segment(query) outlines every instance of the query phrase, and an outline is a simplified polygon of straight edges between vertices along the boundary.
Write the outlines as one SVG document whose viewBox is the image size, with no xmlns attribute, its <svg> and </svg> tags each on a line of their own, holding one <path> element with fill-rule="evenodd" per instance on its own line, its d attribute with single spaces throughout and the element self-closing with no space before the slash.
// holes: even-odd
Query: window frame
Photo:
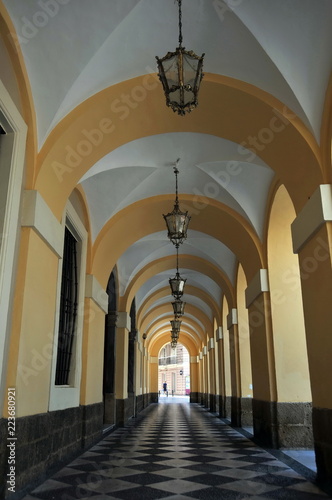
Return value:
<svg viewBox="0 0 332 500">
<path fill-rule="evenodd" d="M 54 411 L 79 406 L 80 402 L 80 392 L 82 369 L 82 349 L 84 314 L 86 263 L 88 234 L 79 216 L 68 199 L 62 222 L 63 232 L 63 240 L 66 226 L 77 241 L 78 292 L 77 322 L 74 339 L 70 373 L 68 385 L 55 385 L 55 378 L 57 359 L 57 347 L 59 332 L 60 306 L 61 296 L 62 272 L 62 265 L 63 259 L 59 258 L 58 273 L 57 292 L 56 309 L 54 331 L 54 344 L 52 360 L 49 406 L 49 411 Z"/>
<path fill-rule="evenodd" d="M 0 78 L 0 112 L 2 125 L 6 132 L 6 136 L 1 134 L 2 139 L 7 136 L 6 140 L 11 141 L 7 151 L 8 171 L 5 207 L 2 228 L 2 233 L 7 236 L 2 239 L 0 249 L 0 411 L 3 411 L 6 375 L 9 353 L 9 338 L 12 321 L 10 311 L 12 306 L 14 290 L 14 280 L 16 273 L 18 254 L 18 246 L 20 235 L 20 214 L 25 165 L 27 126 Z"/>
</svg>

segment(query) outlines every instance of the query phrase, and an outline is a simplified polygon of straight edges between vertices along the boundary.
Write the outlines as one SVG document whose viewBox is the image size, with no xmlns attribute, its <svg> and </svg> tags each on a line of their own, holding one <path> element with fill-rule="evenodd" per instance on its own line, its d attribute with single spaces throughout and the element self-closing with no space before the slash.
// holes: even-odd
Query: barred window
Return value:
<svg viewBox="0 0 332 500">
<path fill-rule="evenodd" d="M 55 383 L 57 385 L 68 385 L 72 358 L 72 352 L 77 321 L 78 291 L 77 248 L 77 241 L 69 230 L 65 227 L 64 249 L 63 256 L 61 289 L 59 327 L 58 344 Z"/>
</svg>

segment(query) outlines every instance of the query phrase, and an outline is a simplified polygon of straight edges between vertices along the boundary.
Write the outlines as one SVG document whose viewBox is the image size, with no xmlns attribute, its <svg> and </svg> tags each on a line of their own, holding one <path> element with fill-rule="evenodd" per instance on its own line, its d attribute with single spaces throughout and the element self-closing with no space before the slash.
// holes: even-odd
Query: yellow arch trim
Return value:
<svg viewBox="0 0 332 500">
<path fill-rule="evenodd" d="M 186 324 L 184 328 L 181 331 L 181 332 L 179 341 L 180 343 L 182 338 L 185 333 L 187 337 L 191 339 L 191 340 L 198 350 L 203 343 L 201 339 L 197 334 L 197 333 L 191 325 L 187 324 Z M 167 339 L 166 342 L 169 343 L 170 341 L 170 333 L 169 329 L 164 327 L 160 327 L 157 332 L 151 336 L 149 340 L 152 345 L 156 340 L 158 338 L 162 335 L 166 335 Z"/>
<path fill-rule="evenodd" d="M 37 128 L 35 111 L 31 88 L 25 63 L 20 45 L 16 43 L 17 35 L 14 25 L 8 12 L 2 1 L 0 0 L 0 32 L 5 46 L 11 61 L 13 69 L 15 73 L 20 94 L 22 109 L 23 113 L 23 117 L 28 126 L 27 134 L 26 153 L 26 189 L 32 189 L 34 184 L 35 176 L 35 167 L 38 149 L 37 142 Z"/>
<path fill-rule="evenodd" d="M 149 332 L 156 329 L 159 325 L 163 328 L 164 323 L 174 319 L 174 315 L 171 309 L 170 304 L 164 304 L 156 307 L 148 313 L 142 321 L 140 331 L 145 332 L 149 335 Z M 201 331 L 203 336 L 206 332 L 211 333 L 213 328 L 213 324 L 205 314 L 205 313 L 193 305 L 187 304 L 186 311 L 187 315 L 190 314 L 193 318 L 186 316 L 186 315 L 182 318 L 183 322 L 188 323 L 195 327 L 196 331 Z M 197 322 L 197 325 L 194 319 L 195 318 L 203 324 L 205 328 L 205 333 Z M 169 331 L 171 330 L 171 326 L 169 324 Z M 162 318 L 159 316 L 163 316 Z"/>
<path fill-rule="evenodd" d="M 229 279 L 218 267 L 206 260 L 196 256 L 187 254 L 179 256 L 179 269 L 191 269 L 204 274 L 209 277 L 218 284 L 227 297 L 229 304 L 234 304 L 234 293 L 232 285 Z M 132 280 L 126 291 L 125 295 L 120 300 L 122 310 L 127 311 L 134 297 L 141 286 L 150 278 L 156 274 L 170 269 L 174 269 L 174 256 L 165 256 L 150 263 L 140 270 Z"/>
<path fill-rule="evenodd" d="M 285 105 L 269 94 L 247 83 L 220 75 L 206 74 L 200 93 L 200 107 L 184 119 L 171 112 L 165 105 L 161 87 L 152 75 L 145 75 L 119 83 L 96 94 L 78 106 L 61 121 L 51 133 L 38 156 L 38 173 L 35 188 L 40 191 L 54 213 L 59 219 L 69 194 L 85 172 L 101 158 L 118 147 L 133 140 L 151 135 L 180 131 L 204 133 L 211 134 L 252 148 L 249 138 L 265 129 L 272 130 L 272 140 L 259 147 L 257 153 L 277 174 L 290 193 L 297 211 L 301 209 L 315 188 L 323 181 L 320 150 L 312 134 L 296 115 L 291 114 Z M 124 94 L 130 95 L 137 86 L 146 89 L 146 98 L 127 111 L 126 115 L 114 111 L 114 104 Z M 84 131 L 93 129 L 102 131 L 102 139 L 89 146 L 87 151 L 81 153 L 80 143 L 86 139 Z M 72 162 L 68 161 L 68 147 L 73 148 L 79 158 Z M 55 166 L 55 162 L 63 166 L 62 175 Z M 272 122 L 275 125 L 277 120 L 279 132 L 273 132 Z"/>
<path fill-rule="evenodd" d="M 154 357 L 158 357 L 159 355 L 160 350 L 165 344 L 169 343 L 169 339 L 165 333 L 164 335 L 157 338 L 155 340 L 151 345 L 150 347 L 149 354 Z M 197 356 L 199 351 L 199 350 L 190 337 L 185 333 L 184 333 L 180 343 L 188 350 L 190 356 Z"/>
<path fill-rule="evenodd" d="M 186 285 L 185 292 L 183 299 L 184 302 L 187 302 L 186 297 L 190 295 L 196 296 L 208 304 L 217 320 L 218 324 L 221 324 L 221 317 L 220 308 L 210 295 L 204 291 L 198 288 L 191 285 Z M 143 318 L 146 311 L 152 306 L 154 302 L 166 296 L 170 295 L 170 287 L 164 287 L 147 298 L 140 307 L 137 312 L 137 324 L 140 325 L 141 318 Z"/>
<path fill-rule="evenodd" d="M 122 254 L 136 241 L 153 232 L 166 230 L 161 215 L 165 210 L 169 210 L 170 204 L 174 201 L 170 194 L 145 199 L 135 203 L 117 213 L 104 227 L 100 233 L 94 245 L 93 260 L 93 272 L 101 284 L 106 282 L 113 267 Z M 249 280 L 256 273 L 259 268 L 264 267 L 261 244 L 257 235 L 251 225 L 239 214 L 225 205 L 212 199 L 208 199 L 199 216 L 193 215 L 190 228 L 208 234 L 222 242 L 233 251 L 243 266 Z M 192 205 L 194 197 L 190 195 L 181 195 L 182 208 L 185 204 L 192 214 L 195 209 Z M 232 303 L 230 294 L 227 300 Z M 214 224 L 217 219 L 219 224 Z M 113 245 L 115 240 L 117 244 Z"/>
</svg>

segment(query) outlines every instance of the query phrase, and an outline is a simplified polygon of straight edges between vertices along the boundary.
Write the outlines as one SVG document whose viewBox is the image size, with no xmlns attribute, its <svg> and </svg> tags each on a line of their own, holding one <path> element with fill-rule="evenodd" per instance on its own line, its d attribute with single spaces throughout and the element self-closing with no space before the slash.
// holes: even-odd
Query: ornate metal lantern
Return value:
<svg viewBox="0 0 332 500">
<path fill-rule="evenodd" d="M 171 336 L 172 340 L 178 340 L 180 333 L 178 330 L 171 330 Z"/>
<path fill-rule="evenodd" d="M 174 314 L 176 318 L 177 318 L 181 317 L 184 313 L 185 303 L 186 305 L 186 303 L 179 299 L 172 302 L 172 303 Z"/>
<path fill-rule="evenodd" d="M 175 319 L 170 321 L 172 327 L 172 331 L 176 331 L 179 332 L 180 330 L 181 324 L 181 320 L 177 319 Z"/>
<path fill-rule="evenodd" d="M 182 44 L 182 13 L 181 8 L 182 0 L 177 0 L 179 9 L 179 45 L 174 52 L 169 52 L 162 58 L 156 56 L 158 67 L 158 75 L 162 84 L 166 99 L 166 105 L 170 107 L 175 112 L 182 116 L 187 112 L 191 112 L 198 104 L 198 93 L 203 74 L 202 70 L 203 64 L 204 52 L 202 56 L 198 56 L 192 51 L 186 51 Z"/>
<path fill-rule="evenodd" d="M 176 273 L 174 277 L 169 279 L 170 289 L 171 287 L 171 292 L 173 296 L 176 300 L 179 300 L 183 294 L 186 281 L 186 279 L 183 279 L 180 275 L 178 269 L 178 247 L 177 249 L 177 258 Z"/>
<path fill-rule="evenodd" d="M 176 349 L 177 345 L 177 340 L 172 340 L 171 343 L 171 347 L 172 349 Z"/>
<path fill-rule="evenodd" d="M 179 299 L 183 295 L 185 283 L 186 283 L 186 279 L 183 279 L 180 275 L 178 271 L 177 271 L 174 277 L 169 279 L 170 289 L 171 287 L 171 292 L 174 297 L 174 298 Z"/>
<path fill-rule="evenodd" d="M 174 166 L 174 171 L 176 178 L 176 196 L 173 211 L 163 216 L 167 226 L 168 232 L 168 237 L 173 244 L 177 247 L 186 239 L 187 235 L 187 231 L 190 219 L 190 216 L 188 215 L 188 211 L 184 212 L 180 211 L 178 196 L 178 178 L 177 178 L 179 171 L 177 167 L 179 160 L 178 158 Z"/>
</svg>

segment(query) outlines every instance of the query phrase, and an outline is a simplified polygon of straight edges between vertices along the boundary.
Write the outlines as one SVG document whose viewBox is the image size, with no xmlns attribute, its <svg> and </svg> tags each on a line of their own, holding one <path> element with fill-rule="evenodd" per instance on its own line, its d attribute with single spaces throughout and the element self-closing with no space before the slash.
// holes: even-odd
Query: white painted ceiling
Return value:
<svg viewBox="0 0 332 500">
<path fill-rule="evenodd" d="M 155 55 L 162 56 L 169 50 L 174 50 L 177 43 L 177 7 L 172 0 L 69 0 L 64 5 L 56 2 L 58 10 L 55 16 L 46 15 L 46 21 L 38 20 L 37 12 L 44 12 L 37 0 L 4 0 L 19 36 L 31 84 L 37 115 L 39 141 L 40 147 L 54 126 L 77 105 L 95 93 L 114 84 L 155 70 Z M 198 53 L 205 52 L 204 71 L 229 76 L 250 83 L 274 95 L 297 113 L 319 136 L 320 120 L 325 92 L 332 65 L 332 32 L 331 28 L 332 2 L 328 0 L 249 0 L 242 1 L 225 0 L 188 0 L 183 2 L 183 27 L 184 45 Z"/>
<path fill-rule="evenodd" d="M 44 2 L 36 0 L 3 0 L 18 34 L 30 82 L 36 115 L 39 148 L 43 145 L 49 134 L 60 121 L 79 104 L 103 89 L 125 80 L 156 71 L 155 56 L 162 56 L 177 46 L 177 5 L 171 0 L 61 0 L 52 2 L 55 10 L 51 13 L 41 6 Z M 205 52 L 204 72 L 228 76 L 251 84 L 271 94 L 293 110 L 319 140 L 324 97 L 332 67 L 332 0 L 183 0 L 183 29 L 184 45 L 198 54 Z M 174 193 L 174 177 L 171 165 L 180 157 L 179 192 L 194 195 L 212 197 L 234 209 L 251 224 L 259 238 L 263 238 L 263 229 L 268 193 L 274 176 L 272 170 L 257 156 L 251 163 L 245 162 L 237 144 L 210 135 L 183 132 L 155 135 L 126 143 L 100 160 L 80 180 L 86 194 L 92 226 L 93 241 L 108 220 L 120 210 L 149 196 Z M 140 269 L 154 260 L 174 253 L 174 247 L 167 241 L 166 230 L 141 239 L 127 249 L 118 262 L 121 296 Z M 204 234 L 190 230 L 181 252 L 204 258 L 221 269 L 234 285 L 237 258 L 223 244 Z M 160 288 L 168 285 L 168 278 L 174 273 L 172 269 L 152 277 L 141 287 L 136 296 L 137 308 Z M 223 292 L 213 280 L 193 270 L 184 270 L 190 284 L 200 287 L 220 304 Z M 211 317 L 210 307 L 192 295 L 188 300 Z M 237 173 L 228 178 L 225 173 L 231 161 L 238 166 Z M 166 297 L 154 305 L 166 303 L 171 297 Z"/>
</svg>

